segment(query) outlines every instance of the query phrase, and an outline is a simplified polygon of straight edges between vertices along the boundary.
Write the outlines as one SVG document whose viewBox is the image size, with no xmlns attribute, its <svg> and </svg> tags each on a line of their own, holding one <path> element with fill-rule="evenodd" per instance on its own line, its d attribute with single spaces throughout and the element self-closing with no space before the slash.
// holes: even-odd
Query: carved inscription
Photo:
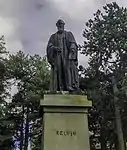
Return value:
<svg viewBox="0 0 127 150">
<path fill-rule="evenodd" d="M 61 136 L 76 136 L 76 131 L 67 131 L 61 130 L 57 130 L 56 133 L 56 135 Z"/>
</svg>

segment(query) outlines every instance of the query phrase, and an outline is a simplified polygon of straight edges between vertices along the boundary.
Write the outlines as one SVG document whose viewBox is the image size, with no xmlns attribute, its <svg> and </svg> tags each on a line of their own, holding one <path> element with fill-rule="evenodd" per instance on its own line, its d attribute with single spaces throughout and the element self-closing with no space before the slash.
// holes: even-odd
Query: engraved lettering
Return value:
<svg viewBox="0 0 127 150">
<path fill-rule="evenodd" d="M 56 134 L 59 135 L 59 131 L 56 131 Z"/>
<path fill-rule="evenodd" d="M 67 132 L 64 132 L 64 135 L 67 136 Z"/>
<path fill-rule="evenodd" d="M 74 133 L 70 132 L 70 135 L 73 136 L 73 134 Z"/>
<path fill-rule="evenodd" d="M 66 131 L 68 137 L 69 134 L 69 131 Z"/>
<path fill-rule="evenodd" d="M 74 137 L 76 134 L 76 132 L 74 130 L 73 133 Z"/>
<path fill-rule="evenodd" d="M 64 130 L 66 131 L 62 130 L 57 130 L 56 133 L 56 135 L 61 136 L 76 136 L 76 131 L 68 131 Z"/>
<path fill-rule="evenodd" d="M 60 131 L 60 135 L 63 135 L 63 131 Z"/>
</svg>

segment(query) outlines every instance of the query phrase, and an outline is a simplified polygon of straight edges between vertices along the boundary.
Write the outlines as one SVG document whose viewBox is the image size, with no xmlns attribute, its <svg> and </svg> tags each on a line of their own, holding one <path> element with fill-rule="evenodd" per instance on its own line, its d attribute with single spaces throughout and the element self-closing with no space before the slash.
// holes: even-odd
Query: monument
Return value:
<svg viewBox="0 0 127 150">
<path fill-rule="evenodd" d="M 74 37 L 72 33 L 70 32 L 64 31 L 64 26 L 65 24 L 63 20 L 58 20 L 56 24 L 58 31 L 54 34 L 52 34 L 49 40 L 47 47 L 47 57 L 52 69 L 52 78 L 51 91 L 73 91 L 78 90 L 79 83 L 78 80 L 78 71 L 77 67 L 78 63 L 78 47 Z"/>
<path fill-rule="evenodd" d="M 43 129 L 42 146 L 42 150 L 90 150 L 89 141 L 89 137 L 88 122 L 87 118 L 88 108 L 92 106 L 92 102 L 87 100 L 87 96 L 83 94 L 79 88 L 78 73 L 78 68 L 77 70 L 78 62 L 78 47 L 74 37 L 72 33 L 64 30 L 64 26 L 65 24 L 63 20 L 58 20 L 56 24 L 58 31 L 54 34 L 52 34 L 49 40 L 47 47 L 47 55 L 48 61 L 51 66 L 52 75 L 51 80 L 51 89 L 49 94 L 45 94 L 43 100 L 41 100 L 40 104 L 43 111 Z"/>
</svg>

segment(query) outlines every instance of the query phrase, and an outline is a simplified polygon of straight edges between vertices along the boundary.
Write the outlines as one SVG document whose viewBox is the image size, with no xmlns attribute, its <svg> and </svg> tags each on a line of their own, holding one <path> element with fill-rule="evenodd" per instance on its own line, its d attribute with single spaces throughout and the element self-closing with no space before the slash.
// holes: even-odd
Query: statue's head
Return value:
<svg viewBox="0 0 127 150">
<path fill-rule="evenodd" d="M 64 29 L 64 26 L 65 24 L 63 20 L 59 19 L 56 24 L 57 28 L 59 33 L 63 33 Z"/>
</svg>

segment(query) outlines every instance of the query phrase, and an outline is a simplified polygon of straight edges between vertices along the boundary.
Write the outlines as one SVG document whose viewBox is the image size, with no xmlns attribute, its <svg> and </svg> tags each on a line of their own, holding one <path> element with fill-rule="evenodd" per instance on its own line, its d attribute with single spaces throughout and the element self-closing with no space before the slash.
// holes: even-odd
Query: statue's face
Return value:
<svg viewBox="0 0 127 150">
<path fill-rule="evenodd" d="M 57 27 L 59 33 L 63 33 L 64 29 L 64 24 L 61 24 L 58 26 Z"/>
</svg>

